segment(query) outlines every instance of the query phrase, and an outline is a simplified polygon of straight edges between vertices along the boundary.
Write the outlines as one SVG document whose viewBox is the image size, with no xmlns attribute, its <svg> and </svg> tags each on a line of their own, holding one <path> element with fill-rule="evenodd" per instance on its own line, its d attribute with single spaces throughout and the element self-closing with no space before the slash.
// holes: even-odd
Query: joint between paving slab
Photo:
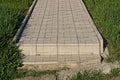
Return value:
<svg viewBox="0 0 120 80">
<path fill-rule="evenodd" d="M 58 33 L 59 29 L 58 31 L 59 27 L 59 20 L 58 22 L 59 18 L 59 0 L 58 1 L 58 3 L 57 10 L 58 8 L 57 13 L 58 11 L 57 16 L 57 62 L 58 60 Z"/>
<path fill-rule="evenodd" d="M 40 26 L 40 28 L 38 33 L 38 37 L 37 38 L 36 44 L 38 43 L 39 36 L 41 29 L 43 21 L 45 15 L 45 12 L 47 7 L 48 0 L 47 1 L 45 6 L 44 14 L 42 18 L 42 21 Z M 38 52 L 37 51 L 38 51 L 38 48 L 36 47 L 36 55 Z M 36 45 L 37 46 L 37 45 Z"/>
<path fill-rule="evenodd" d="M 80 60 L 80 56 L 79 53 L 80 55 L 79 46 L 79 40 L 76 28 L 75 21 L 74 21 L 72 9 L 70 0 L 69 1 L 70 6 L 71 10 L 72 16 L 73 21 L 76 34 L 78 43 L 78 50 L 79 62 Z"/>
</svg>

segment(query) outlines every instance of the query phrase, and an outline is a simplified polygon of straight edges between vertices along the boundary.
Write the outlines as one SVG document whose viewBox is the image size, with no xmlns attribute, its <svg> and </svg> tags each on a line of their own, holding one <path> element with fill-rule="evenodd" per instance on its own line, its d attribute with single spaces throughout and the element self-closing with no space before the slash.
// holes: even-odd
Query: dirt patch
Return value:
<svg viewBox="0 0 120 80">
<path fill-rule="evenodd" d="M 104 63 L 100 64 L 102 63 L 90 63 L 82 64 L 78 63 L 80 64 L 74 65 L 76 64 L 72 65 L 73 66 L 67 69 L 64 69 L 65 68 L 67 67 L 65 67 L 63 69 L 60 67 L 64 67 L 62 65 L 53 65 L 55 66 L 50 68 L 52 69 L 49 70 L 53 70 L 57 68 L 60 70 L 56 73 L 55 74 L 43 75 L 40 77 L 29 77 L 18 79 L 19 80 L 64 80 L 68 79 L 69 80 L 70 76 L 71 77 L 76 73 L 80 71 L 80 72 L 86 70 L 100 70 L 104 72 L 104 73 L 108 73 L 111 69 L 111 68 L 115 68 L 119 67 L 119 66 L 115 64 Z M 38 66 L 33 66 L 33 64 L 30 68 L 31 69 L 33 69 L 36 70 L 34 69 L 38 70 L 45 70 L 45 68 L 50 67 L 50 66 L 51 65 L 46 66 L 48 65 L 44 65 L 47 67 L 41 66 L 44 68 L 42 69 L 42 68 Z M 120 80 L 120 77 L 116 77 L 118 78 L 114 78 L 111 80 Z"/>
<path fill-rule="evenodd" d="M 53 75 L 44 75 L 40 77 L 28 77 L 17 79 L 15 80 L 56 80 L 56 77 Z"/>
<path fill-rule="evenodd" d="M 111 79 L 112 80 L 120 80 L 120 76 L 116 77 Z"/>
</svg>

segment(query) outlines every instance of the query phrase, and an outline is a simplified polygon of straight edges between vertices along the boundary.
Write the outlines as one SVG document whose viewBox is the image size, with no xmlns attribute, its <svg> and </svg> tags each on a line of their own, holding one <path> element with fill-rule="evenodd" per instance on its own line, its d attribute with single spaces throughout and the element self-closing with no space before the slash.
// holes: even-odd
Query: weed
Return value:
<svg viewBox="0 0 120 80">
<path fill-rule="evenodd" d="M 113 77 L 120 76 L 120 68 L 115 68 L 110 71 L 110 75 Z"/>
</svg>

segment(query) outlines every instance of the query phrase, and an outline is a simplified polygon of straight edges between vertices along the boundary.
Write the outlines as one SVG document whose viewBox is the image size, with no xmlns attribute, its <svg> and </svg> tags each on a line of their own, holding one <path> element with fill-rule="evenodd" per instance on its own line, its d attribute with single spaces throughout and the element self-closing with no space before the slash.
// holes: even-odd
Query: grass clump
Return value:
<svg viewBox="0 0 120 80">
<path fill-rule="evenodd" d="M 32 2 L 32 0 L 0 0 L 0 80 L 10 80 L 14 78 L 14 74 L 18 73 L 17 72 L 17 67 L 21 65 L 21 63 L 20 52 L 18 48 L 12 41 L 13 38 L 16 32 L 19 27 L 17 26 L 19 26 L 27 11 Z"/>
<path fill-rule="evenodd" d="M 113 68 L 115 69 L 111 69 L 111 71 L 109 73 L 105 74 L 101 71 L 94 70 L 92 71 L 87 71 L 79 72 L 74 75 L 69 79 L 67 80 L 109 80 L 113 79 L 114 80 L 114 78 L 120 76 L 120 68 Z"/>
<path fill-rule="evenodd" d="M 86 5 L 86 6 L 88 9 L 96 25 L 100 31 L 103 35 L 106 40 L 105 41 L 106 45 L 105 46 L 107 45 L 108 49 L 109 49 L 110 55 L 108 59 L 108 61 L 114 62 L 115 61 L 120 61 L 120 4 L 119 0 L 83 0 Z"/>
<path fill-rule="evenodd" d="M 89 71 L 79 72 L 74 75 L 70 80 L 108 80 L 109 78 L 110 77 L 104 74 L 100 71 L 95 71 L 97 70 L 93 71 Z"/>
<path fill-rule="evenodd" d="M 110 73 L 111 77 L 115 77 L 120 76 L 120 68 L 113 68 L 115 69 L 111 69 Z"/>
</svg>

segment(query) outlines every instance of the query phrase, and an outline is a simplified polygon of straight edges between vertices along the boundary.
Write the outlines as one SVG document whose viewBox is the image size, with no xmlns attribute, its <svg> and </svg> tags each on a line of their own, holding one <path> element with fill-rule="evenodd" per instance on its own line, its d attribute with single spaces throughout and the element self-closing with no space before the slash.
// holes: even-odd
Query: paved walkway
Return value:
<svg viewBox="0 0 120 80">
<path fill-rule="evenodd" d="M 103 41 L 100 34 L 99 33 L 93 23 L 82 1 L 83 0 L 38 0 L 38 1 L 28 22 L 25 29 L 19 42 L 21 46 L 19 47 L 24 50 L 22 51 L 25 55 L 29 56 L 33 55 L 35 60 L 37 56 L 38 57 L 45 56 L 45 55 L 50 57 L 51 55 L 51 59 L 55 59 L 54 61 L 58 61 L 60 60 L 64 61 L 68 59 L 69 60 L 80 60 L 82 55 L 86 56 L 85 59 L 87 59 L 87 56 L 93 58 L 92 56 L 97 55 L 96 59 L 103 51 Z M 40 61 L 44 61 L 45 57 L 43 59 Z M 47 58 L 49 62 L 50 59 Z M 32 56 L 30 59 L 33 58 Z"/>
</svg>

